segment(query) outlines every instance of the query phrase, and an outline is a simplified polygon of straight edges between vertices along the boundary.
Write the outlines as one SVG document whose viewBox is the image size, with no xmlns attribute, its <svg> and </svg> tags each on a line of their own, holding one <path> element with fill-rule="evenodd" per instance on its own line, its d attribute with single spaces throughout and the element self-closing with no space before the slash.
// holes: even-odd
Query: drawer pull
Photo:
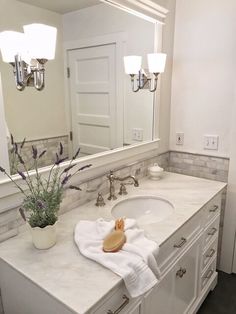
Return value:
<svg viewBox="0 0 236 314">
<path fill-rule="evenodd" d="M 210 269 L 207 273 L 205 277 L 203 278 L 207 279 L 210 279 L 214 272 L 214 270 Z"/>
<path fill-rule="evenodd" d="M 184 268 L 180 267 L 180 269 L 176 272 L 176 276 L 180 278 L 181 278 L 186 274 L 187 270 Z"/>
<path fill-rule="evenodd" d="M 205 256 L 208 258 L 210 258 L 215 254 L 215 250 L 213 249 L 211 249 L 209 254 Z"/>
<path fill-rule="evenodd" d="M 211 230 L 211 231 L 208 232 L 209 237 L 210 236 L 213 236 L 217 231 L 217 229 L 213 227 Z"/>
<path fill-rule="evenodd" d="M 219 206 L 218 205 L 214 205 L 213 208 L 210 209 L 209 212 L 216 212 L 218 210 Z"/>
<path fill-rule="evenodd" d="M 180 241 L 178 242 L 180 243 L 174 244 L 175 249 L 176 248 L 180 248 L 187 242 L 186 238 L 182 237 Z"/>
<path fill-rule="evenodd" d="M 124 309 L 129 302 L 129 298 L 125 295 L 123 295 L 124 302 L 120 305 L 121 306 L 114 311 L 110 310 L 107 311 L 107 314 L 117 314 L 121 312 L 122 310 L 123 309 Z"/>
</svg>

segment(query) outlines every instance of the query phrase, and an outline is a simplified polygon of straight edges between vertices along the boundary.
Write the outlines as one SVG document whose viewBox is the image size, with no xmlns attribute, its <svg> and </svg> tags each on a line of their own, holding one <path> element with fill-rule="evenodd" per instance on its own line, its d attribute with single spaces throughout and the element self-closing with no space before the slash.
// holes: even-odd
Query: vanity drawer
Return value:
<svg viewBox="0 0 236 314">
<path fill-rule="evenodd" d="M 203 243 L 203 249 L 207 248 L 206 247 L 210 242 L 213 238 L 217 238 L 219 230 L 219 228 L 220 216 L 218 215 L 212 223 L 208 226 L 206 228 L 204 232 Z"/>
<path fill-rule="evenodd" d="M 203 290 L 208 283 L 215 277 L 216 271 L 216 259 L 214 259 L 214 260 L 209 266 L 206 270 L 201 277 L 200 288 L 200 290 Z"/>
<path fill-rule="evenodd" d="M 200 232 L 202 229 L 202 223 L 203 211 L 200 211 L 185 224 L 162 245 L 160 249 L 159 253 L 157 257 L 157 262 L 159 266 L 161 273 L 165 272 L 168 268 L 179 256 L 192 241 Z"/>
<path fill-rule="evenodd" d="M 205 211 L 205 225 L 207 225 L 215 217 L 220 214 L 221 208 L 221 194 L 217 194 L 206 206 Z"/>
<path fill-rule="evenodd" d="M 141 298 L 131 298 L 127 290 L 123 284 L 121 288 L 114 291 L 108 295 L 107 294 L 106 300 L 102 303 L 100 307 L 97 307 L 93 312 L 92 310 L 91 314 L 106 314 L 121 313 L 119 314 L 126 313 L 131 313 L 134 308 L 137 312 L 134 313 L 139 313 L 139 303 L 141 307 Z"/>
<path fill-rule="evenodd" d="M 202 265 L 201 270 L 204 270 L 212 260 L 216 258 L 217 254 L 218 238 L 216 238 L 211 245 L 207 248 L 203 254 L 202 259 Z"/>
</svg>

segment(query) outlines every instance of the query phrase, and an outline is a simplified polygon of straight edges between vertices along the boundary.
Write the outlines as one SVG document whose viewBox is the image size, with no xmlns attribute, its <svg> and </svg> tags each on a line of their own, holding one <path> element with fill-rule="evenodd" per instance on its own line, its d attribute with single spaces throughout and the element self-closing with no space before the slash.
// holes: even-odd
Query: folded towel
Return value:
<svg viewBox="0 0 236 314">
<path fill-rule="evenodd" d="M 74 236 L 75 241 L 81 253 L 85 256 L 99 263 L 108 268 L 123 278 L 128 291 L 132 297 L 137 297 L 148 291 L 151 288 L 157 283 L 160 273 L 154 256 L 157 256 L 159 248 L 156 242 L 150 240 L 145 236 L 144 231 L 138 228 L 134 219 L 125 219 L 125 228 L 126 242 L 120 251 L 113 253 L 105 253 L 103 250 L 103 239 L 115 228 L 115 221 L 110 221 L 108 222 L 102 219 L 98 219 L 97 221 L 80 221 L 76 226 Z"/>
</svg>

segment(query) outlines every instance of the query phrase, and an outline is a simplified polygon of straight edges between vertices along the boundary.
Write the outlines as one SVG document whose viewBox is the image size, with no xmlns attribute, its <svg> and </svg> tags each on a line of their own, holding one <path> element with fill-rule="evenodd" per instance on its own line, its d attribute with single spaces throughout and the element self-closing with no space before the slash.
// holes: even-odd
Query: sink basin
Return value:
<svg viewBox="0 0 236 314">
<path fill-rule="evenodd" d="M 158 197 L 152 196 L 134 196 L 136 197 L 131 197 L 121 201 L 115 205 L 112 209 L 112 214 L 114 218 L 126 217 L 135 219 L 141 224 L 147 224 L 159 222 L 164 220 L 171 215 L 174 211 L 174 206 L 167 200 Z"/>
</svg>

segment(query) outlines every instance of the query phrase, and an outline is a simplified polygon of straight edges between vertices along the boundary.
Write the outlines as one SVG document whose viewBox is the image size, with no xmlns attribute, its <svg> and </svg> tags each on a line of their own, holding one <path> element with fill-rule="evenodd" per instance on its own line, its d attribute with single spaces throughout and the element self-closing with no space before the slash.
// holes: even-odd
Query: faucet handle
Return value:
<svg viewBox="0 0 236 314">
<path fill-rule="evenodd" d="M 128 194 L 127 191 L 125 184 L 126 185 L 125 183 L 121 183 L 120 186 L 120 190 L 118 194 L 121 195 L 127 195 Z"/>
<path fill-rule="evenodd" d="M 105 202 L 103 197 L 101 193 L 98 193 L 97 199 L 95 204 L 98 208 L 99 207 L 105 206 Z"/>
</svg>

